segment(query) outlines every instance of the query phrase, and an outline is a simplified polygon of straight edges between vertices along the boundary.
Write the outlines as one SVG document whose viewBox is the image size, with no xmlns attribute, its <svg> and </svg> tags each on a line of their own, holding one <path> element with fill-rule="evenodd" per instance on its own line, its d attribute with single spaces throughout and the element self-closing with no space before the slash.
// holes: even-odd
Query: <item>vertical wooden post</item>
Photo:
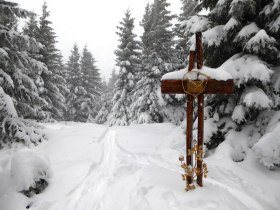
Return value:
<svg viewBox="0 0 280 210">
<path fill-rule="evenodd" d="M 193 106 L 194 98 L 193 96 L 188 94 L 187 97 L 187 116 L 186 124 L 187 122 L 186 144 L 186 162 L 188 166 L 193 164 L 192 158 L 192 154 L 187 151 L 190 151 L 192 148 L 192 138 L 193 120 Z M 195 52 L 196 51 L 191 51 L 190 50 L 188 71 L 190 71 L 194 68 Z M 187 181 L 190 185 L 193 181 L 193 180 L 191 176 L 189 176 L 187 177 Z"/>
<path fill-rule="evenodd" d="M 196 32 L 196 48 L 197 64 L 197 68 L 200 69 L 202 68 L 203 64 L 203 55 L 202 40 L 202 33 L 200 32 Z"/>
<path fill-rule="evenodd" d="M 198 150 L 203 149 L 203 143 L 204 123 L 204 96 L 205 95 L 202 94 L 198 95 Z M 197 68 L 200 69 L 202 68 L 203 62 L 203 58 L 202 39 L 202 34 L 201 32 L 197 32 L 196 35 L 196 43 L 197 63 Z M 202 163 L 202 159 L 198 159 L 197 162 L 197 166 L 199 174 L 197 177 L 197 184 L 202 187 L 203 185 L 203 178 L 202 169 L 203 171 Z"/>
<path fill-rule="evenodd" d="M 203 142 L 204 124 L 204 98 L 203 94 L 199 94 L 201 95 L 198 95 L 198 147 L 199 151 L 202 151 L 203 147 Z M 202 182 L 203 177 L 202 170 L 203 170 L 202 163 L 203 161 L 201 160 L 203 159 L 199 159 L 197 161 L 197 166 L 199 174 L 197 177 L 197 184 L 202 187 L 203 185 L 203 180 Z M 202 158 L 202 154 L 201 153 L 199 156 L 201 155 L 201 157 Z"/>
</svg>

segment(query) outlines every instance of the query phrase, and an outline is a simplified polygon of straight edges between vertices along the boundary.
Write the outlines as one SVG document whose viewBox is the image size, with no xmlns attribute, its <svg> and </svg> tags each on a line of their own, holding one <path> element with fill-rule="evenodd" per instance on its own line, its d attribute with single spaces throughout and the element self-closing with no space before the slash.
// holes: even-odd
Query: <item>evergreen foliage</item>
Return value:
<svg viewBox="0 0 280 210">
<path fill-rule="evenodd" d="M 68 74 L 67 69 L 64 63 L 62 54 L 59 52 L 57 60 L 58 64 L 57 72 L 59 76 L 60 80 L 61 81 L 57 83 L 57 85 L 60 91 L 64 97 L 65 102 L 66 104 L 66 97 L 69 93 L 70 90 L 69 89 L 67 83 Z"/>
<path fill-rule="evenodd" d="M 78 99 L 78 95 L 82 95 L 81 94 L 79 90 L 82 89 L 82 72 L 80 66 L 80 57 L 78 45 L 75 43 L 71 52 L 71 54 L 68 61 L 66 66 L 67 72 L 67 81 L 68 87 L 70 91 L 68 96 L 67 97 L 67 116 L 66 120 L 75 121 L 79 121 L 76 117 L 76 110 L 79 109 L 79 105 L 77 101 Z"/>
<path fill-rule="evenodd" d="M 183 120 L 185 113 L 184 105 L 185 101 L 184 96 L 162 95 L 160 89 L 160 79 L 165 73 L 186 67 L 189 49 L 194 46 L 194 32 L 203 31 L 204 57 L 205 65 L 214 68 L 220 67 L 232 75 L 235 81 L 235 94 L 230 96 L 214 95 L 206 96 L 205 123 L 211 135 L 207 134 L 206 145 L 209 150 L 217 147 L 224 139 L 229 130 L 244 131 L 261 163 L 270 168 L 280 165 L 279 158 L 279 143 L 274 142 L 274 136 L 278 135 L 280 116 L 280 0 L 204 0 L 200 1 L 190 0 L 181 0 L 183 5 L 178 24 L 172 31 L 172 21 L 174 17 L 168 10 L 167 0 L 154 0 L 152 4 L 147 4 L 143 18 L 140 24 L 145 31 L 138 42 L 134 33 L 134 21 L 129 10 L 125 11 L 125 16 L 117 27 L 117 34 L 119 38 L 119 44 L 116 52 L 116 64 L 119 68 L 119 75 L 113 70 L 108 83 L 100 78 L 99 70 L 92 54 L 85 45 L 81 56 L 77 43 L 73 47 L 68 62 L 64 65 L 61 53 L 56 47 L 56 36 L 49 20 L 49 13 L 46 1 L 42 8 L 42 14 L 38 22 L 35 14 L 19 8 L 18 4 L 1 0 L 0 6 L 0 146 L 20 142 L 26 145 L 36 144 L 46 138 L 40 127 L 31 120 L 68 120 L 81 122 L 94 121 L 101 123 L 108 121 L 110 125 L 128 125 L 132 123 L 146 123 L 170 121 L 178 125 Z M 17 29 L 18 20 L 29 18 L 21 34 Z M 196 14 L 203 8 L 211 12 L 205 16 Z M 267 150 L 262 146 L 270 142 Z M 266 134 L 271 130 L 271 135 Z"/>
<path fill-rule="evenodd" d="M 55 71 L 57 66 L 57 58 L 59 54 L 57 49 L 56 48 L 55 43 L 56 45 L 56 36 L 54 31 L 52 27 L 51 26 L 52 22 L 49 20 L 50 12 L 49 12 L 47 7 L 48 7 L 46 2 L 45 1 L 42 7 L 42 13 L 39 20 L 38 35 L 36 38 L 44 47 L 41 51 L 42 57 L 42 62 L 46 64 L 48 68 L 51 72 Z"/>
<path fill-rule="evenodd" d="M 23 33 L 28 36 L 30 37 L 37 38 L 38 36 L 38 32 L 39 30 L 38 25 L 38 21 L 36 20 L 36 16 L 38 16 L 34 13 L 31 13 L 29 18 L 27 22 L 25 27 L 23 29 Z"/>
<path fill-rule="evenodd" d="M 125 16 L 117 28 L 118 29 L 117 33 L 119 36 L 119 41 L 120 43 L 115 53 L 117 57 L 116 62 L 120 69 L 117 80 L 115 84 L 114 95 L 112 101 L 113 107 L 110 115 L 108 120 L 110 125 L 128 125 L 130 120 L 130 108 L 131 102 L 132 92 L 135 86 L 135 75 L 139 69 L 140 65 L 139 56 L 139 43 L 135 40 L 136 36 L 133 32 L 134 26 L 134 18 L 132 18 L 129 10 L 125 11 Z"/>
<path fill-rule="evenodd" d="M 171 21 L 173 17 L 167 9 L 169 5 L 166 0 L 155 0 L 152 5 L 147 4 L 141 24 L 144 30 L 143 36 L 141 37 L 142 41 L 142 55 L 141 59 L 142 61 L 141 70 L 137 76 L 138 80 L 133 96 L 133 103 L 131 107 L 132 122 L 139 123 L 163 122 L 165 118 L 179 122 L 182 118 L 182 117 L 175 119 L 170 114 L 171 109 L 176 109 L 182 105 L 175 97 L 167 95 L 162 96 L 160 92 L 160 80 L 163 74 L 174 70 L 178 68 L 178 62 L 174 47 L 174 34 L 171 29 Z M 167 106 L 172 103 L 175 107 Z"/>
<path fill-rule="evenodd" d="M 80 56 L 79 51 L 78 45 L 74 44 L 71 54 L 67 63 L 66 71 L 68 76 L 67 75 L 67 80 L 68 86 L 70 90 L 69 94 L 67 98 L 67 105 L 68 109 L 67 114 L 67 120 L 71 120 L 81 122 L 86 122 L 90 118 L 94 118 L 98 111 L 99 107 L 99 99 L 101 92 L 101 81 L 99 71 L 95 65 L 95 61 L 92 55 L 88 50 L 86 46 L 84 47 L 82 57 Z"/>
<path fill-rule="evenodd" d="M 40 60 L 47 65 L 48 71 L 43 72 L 42 76 L 45 84 L 45 90 L 42 94 L 42 97 L 45 98 L 49 105 L 47 110 L 50 112 L 52 117 L 59 120 L 63 119 L 64 114 L 66 110 L 65 97 L 63 93 L 68 92 L 66 89 L 66 82 L 62 75 L 60 71 L 61 65 L 60 61 L 61 57 L 59 51 L 55 46 L 56 42 L 56 36 L 54 31 L 51 25 L 52 23 L 48 19 L 50 15 L 49 11 L 47 9 L 47 4 L 45 1 L 42 8 L 42 14 L 39 21 L 39 25 L 36 40 L 40 42 L 44 47 L 40 51 L 41 56 Z"/>
<path fill-rule="evenodd" d="M 88 107 L 87 114 L 88 118 L 90 117 L 94 118 L 97 114 L 99 106 L 98 106 L 101 93 L 101 80 L 99 72 L 99 70 L 95 65 L 96 62 L 92 55 L 88 50 L 86 46 L 85 46 L 83 50 L 83 51 L 81 59 L 81 70 L 83 78 L 83 88 L 84 86 L 86 93 L 87 91 L 87 104 L 86 106 Z"/>
<path fill-rule="evenodd" d="M 198 5 L 199 5 L 198 1 L 194 0 L 181 0 L 183 7 L 182 5 L 182 9 L 181 7 L 182 12 L 179 17 L 179 20 L 182 21 L 186 20 L 189 17 L 196 15 L 198 11 Z"/>
<path fill-rule="evenodd" d="M 112 94 L 115 87 L 115 84 L 117 80 L 118 76 L 118 74 L 117 74 L 115 69 L 113 69 L 109 79 L 107 87 L 109 93 L 110 91 Z"/>
<path fill-rule="evenodd" d="M 104 80 L 102 87 L 102 92 L 100 100 L 101 108 L 98 113 L 96 117 L 95 116 L 95 121 L 98 123 L 103 123 L 107 122 L 109 114 L 110 114 L 112 108 L 112 104 L 111 102 L 113 97 L 114 91 L 115 86 L 114 86 L 116 82 L 118 77 L 114 68 L 109 79 L 108 84 Z"/>
<path fill-rule="evenodd" d="M 197 1 L 195 0 L 181 0 L 183 6 L 181 7 L 182 13 L 179 15 L 178 20 L 179 22 L 174 29 L 175 33 L 178 38 L 176 41 L 176 49 L 178 58 L 180 62 L 180 69 L 186 67 L 188 61 L 188 57 L 190 48 L 190 46 L 188 42 L 192 34 L 187 31 L 186 29 L 188 26 L 186 24 L 191 17 L 195 15 L 196 15 L 199 10 L 198 5 L 199 5 Z"/>
<path fill-rule="evenodd" d="M 80 69 L 80 57 L 79 48 L 77 44 L 75 43 L 71 51 L 71 55 L 70 55 L 67 63 L 66 66 L 67 77 L 66 78 L 68 86 L 71 92 L 73 91 L 75 86 L 81 86 L 82 84 L 82 73 Z"/>
<path fill-rule="evenodd" d="M 224 1 L 202 1 L 202 5 L 211 9 L 208 17 L 205 17 L 209 23 L 204 29 L 204 45 L 205 65 L 212 67 L 216 67 L 220 66 L 231 74 L 235 80 L 235 95 L 228 97 L 220 95 L 207 97 L 207 108 L 210 118 L 218 118 L 218 129 L 214 132 L 213 137 L 220 131 L 224 136 L 230 127 L 239 130 L 250 129 L 250 134 L 249 138 L 260 138 L 264 133 L 271 114 L 279 110 L 279 74 L 280 30 L 279 23 L 280 5 L 278 1 L 262 1 L 248 0 L 244 1 L 234 0 L 226 0 Z M 216 138 L 212 138 L 208 145 L 215 144 Z M 231 118 L 236 124 L 235 126 L 227 119 Z"/>
<path fill-rule="evenodd" d="M 21 118 L 28 118 L 40 120 L 46 118 L 48 115 L 43 110 L 48 104 L 39 94 L 42 87 L 42 78 L 41 76 L 47 69 L 45 65 L 31 56 L 39 51 L 41 46 L 36 40 L 26 35 L 22 35 L 16 30 L 17 24 L 19 18 L 27 18 L 31 13 L 19 8 L 17 4 L 5 1 L 0 1 L 0 61 L 0 108 L 1 112 L 0 117 L 0 133 L 1 145 L 13 143 L 15 141 L 24 143 L 28 145 L 33 143 L 35 144 L 45 138 L 41 133 L 35 124 Z"/>
</svg>

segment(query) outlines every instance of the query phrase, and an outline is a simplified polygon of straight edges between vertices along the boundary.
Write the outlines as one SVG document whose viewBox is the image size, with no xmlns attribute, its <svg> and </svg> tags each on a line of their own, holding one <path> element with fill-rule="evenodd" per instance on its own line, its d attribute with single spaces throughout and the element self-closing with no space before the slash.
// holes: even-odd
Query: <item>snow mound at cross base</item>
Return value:
<svg viewBox="0 0 280 210">
<path fill-rule="evenodd" d="M 232 76 L 227 72 L 222 69 L 219 68 L 215 69 L 204 66 L 200 69 L 193 69 L 190 73 L 186 74 L 188 72 L 187 68 L 177 71 L 168 73 L 164 75 L 163 76 L 161 80 L 182 80 L 184 77 L 184 79 L 197 80 L 195 79 L 203 80 L 208 78 L 209 77 L 208 79 L 211 79 L 226 81 L 227 80 L 232 79 Z M 198 71 L 202 74 L 197 78 L 197 71 Z M 203 75 L 204 75 L 208 76 L 206 77 L 204 76 Z"/>
</svg>

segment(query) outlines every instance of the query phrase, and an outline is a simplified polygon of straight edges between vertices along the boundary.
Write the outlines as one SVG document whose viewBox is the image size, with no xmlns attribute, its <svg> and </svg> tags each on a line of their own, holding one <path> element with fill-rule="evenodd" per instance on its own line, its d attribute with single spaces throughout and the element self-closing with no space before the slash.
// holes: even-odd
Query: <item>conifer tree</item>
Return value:
<svg viewBox="0 0 280 210">
<path fill-rule="evenodd" d="M 18 7 L 18 4 L 6 1 L 0 1 L 0 57 L 0 113 L 0 146 L 4 143 L 22 142 L 27 145 L 31 144 L 35 144 L 45 138 L 35 124 L 28 120 L 24 120 L 23 118 L 28 118 L 41 120 L 47 117 L 47 114 L 41 108 L 47 106 L 47 103 L 39 94 L 41 86 L 41 76 L 43 72 L 48 70 L 47 69 L 44 64 L 33 58 L 31 55 L 36 54 L 39 50 L 41 45 L 33 39 L 28 36 L 20 34 L 16 29 L 18 18 L 27 18 L 31 13 Z"/>
<path fill-rule="evenodd" d="M 197 12 L 198 8 L 198 4 L 199 5 L 198 1 L 194 0 L 181 0 L 182 4 L 182 9 L 181 7 L 182 12 L 179 17 L 179 20 L 182 21 L 186 20 L 189 17 L 196 15 L 198 11 Z"/>
<path fill-rule="evenodd" d="M 130 120 L 130 116 L 129 116 L 131 101 L 132 92 L 135 86 L 135 75 L 139 68 L 140 61 L 139 60 L 139 43 L 135 40 L 136 36 L 133 32 L 134 26 L 134 18 L 132 18 L 129 10 L 125 11 L 125 16 L 117 28 L 118 29 L 117 33 L 119 36 L 119 41 L 120 43 L 115 53 L 117 57 L 116 62 L 120 69 L 119 71 L 118 78 L 115 84 L 114 95 L 112 101 L 113 106 L 109 118 L 109 125 L 128 125 Z"/>
<path fill-rule="evenodd" d="M 147 52 L 146 52 L 152 45 L 151 41 L 152 41 L 150 37 L 151 36 L 152 24 L 152 18 L 151 11 L 152 9 L 150 4 L 148 2 L 145 8 L 145 13 L 144 13 L 142 21 L 140 23 L 141 26 L 143 27 L 144 31 L 143 35 L 141 37 L 141 45 L 144 55 L 149 53 Z"/>
<path fill-rule="evenodd" d="M 42 60 L 42 55 L 40 53 L 41 49 L 42 51 L 43 46 L 42 44 L 38 42 L 37 37 L 38 39 L 38 30 L 39 30 L 38 26 L 38 22 L 36 18 L 37 16 L 38 15 L 34 13 L 30 13 L 28 20 L 23 28 L 23 34 L 28 36 L 29 37 L 34 39 L 41 45 L 39 49 L 40 50 L 35 51 L 30 54 L 31 57 L 37 60 Z M 43 88 L 42 86 L 40 94 L 43 92 Z M 42 78 L 41 79 L 42 81 Z"/>
<path fill-rule="evenodd" d="M 56 84 L 59 89 L 60 93 L 63 95 L 64 99 L 63 98 L 64 103 L 63 114 L 62 119 L 64 120 L 66 119 L 67 111 L 66 98 L 69 94 L 69 90 L 67 81 L 68 75 L 67 69 L 64 63 L 62 54 L 59 50 L 59 52 L 57 60 L 57 80 Z"/>
<path fill-rule="evenodd" d="M 48 72 L 44 72 L 42 75 L 45 85 L 45 90 L 42 95 L 47 101 L 49 105 L 48 110 L 51 114 L 53 118 L 61 120 L 63 117 L 66 110 L 65 97 L 62 90 L 66 90 L 66 82 L 62 75 L 61 75 L 59 70 L 60 66 L 60 55 L 59 50 L 55 47 L 56 42 L 55 38 L 56 38 L 55 32 L 51 26 L 52 22 L 48 20 L 50 14 L 47 8 L 47 4 L 45 1 L 42 8 L 42 14 L 39 21 L 39 26 L 37 35 L 36 40 L 40 42 L 44 46 L 39 53 L 42 55 L 40 60 L 45 63 L 48 69 Z"/>
<path fill-rule="evenodd" d="M 77 103 L 78 99 L 78 95 L 84 95 L 81 93 L 84 93 L 82 86 L 82 74 L 80 66 L 80 57 L 78 45 L 75 43 L 71 52 L 71 54 L 68 61 L 66 66 L 67 72 L 68 78 L 67 76 L 67 81 L 68 87 L 70 91 L 68 96 L 67 97 L 67 120 L 73 121 L 77 121 L 76 115 L 79 104 Z"/>
<path fill-rule="evenodd" d="M 113 96 L 114 90 L 114 86 L 116 82 L 118 77 L 114 68 L 109 79 L 108 84 L 103 85 L 101 97 L 100 102 L 101 100 L 101 105 L 102 105 L 96 117 L 95 116 L 95 121 L 102 124 L 106 122 L 107 122 L 107 120 L 112 108 L 112 103 L 111 103 Z"/>
<path fill-rule="evenodd" d="M 79 48 L 77 44 L 75 43 L 71 51 L 71 56 L 70 54 L 69 59 L 66 65 L 67 73 L 68 76 L 66 77 L 67 79 L 67 83 L 70 90 L 70 92 L 72 92 L 76 86 L 82 85 L 82 73 L 80 67 L 80 57 Z"/>
<path fill-rule="evenodd" d="M 139 123 L 148 122 L 146 123 L 155 122 L 163 122 L 164 118 L 176 121 L 176 118 L 171 119 L 172 113 L 171 115 L 172 110 L 168 106 L 169 102 L 174 104 L 177 110 L 179 104 L 176 98 L 168 96 L 162 96 L 160 92 L 160 80 L 163 74 L 174 70 L 178 68 L 178 64 L 173 45 L 174 34 L 171 30 L 171 21 L 173 17 L 167 9 L 169 5 L 166 0 L 155 0 L 152 5 L 147 4 L 141 25 L 143 26 L 144 32 L 142 38 L 142 66 L 138 76 L 138 81 L 133 95 L 133 103 L 131 107 L 132 113 L 132 121 Z"/>
<path fill-rule="evenodd" d="M 38 36 L 38 21 L 36 20 L 36 16 L 38 16 L 34 13 L 31 13 L 29 18 L 24 28 L 23 29 L 23 33 L 28 36 L 36 39 Z"/>
<path fill-rule="evenodd" d="M 232 127 L 239 131 L 245 129 L 249 130 L 248 136 L 253 142 L 257 142 L 260 137 L 266 132 L 266 128 L 271 116 L 279 110 L 279 95 L 280 91 L 279 84 L 279 64 L 280 41 L 279 34 L 280 30 L 279 23 L 280 6 L 278 1 L 266 1 L 246 0 L 242 1 L 234 0 L 227 0 L 223 1 L 202 1 L 201 4 L 211 10 L 207 18 L 209 22 L 207 30 L 203 34 L 204 40 L 205 64 L 211 67 L 219 67 L 229 72 L 233 77 L 235 81 L 235 94 L 229 97 L 223 96 L 216 96 L 208 97 L 207 102 L 207 110 L 210 118 L 220 119 L 216 124 L 216 130 L 207 145 L 210 148 L 217 146 L 229 128 Z M 236 124 L 234 127 L 230 121 L 229 117 Z M 271 164 L 279 164 L 280 160 Z"/>
<path fill-rule="evenodd" d="M 49 20 L 50 14 L 49 10 L 48 12 L 48 7 L 46 2 L 45 1 L 42 7 L 42 12 L 41 16 L 39 20 L 38 35 L 36 38 L 40 43 L 44 45 L 44 47 L 41 51 L 42 57 L 42 62 L 43 62 L 47 65 L 48 69 L 52 72 L 56 70 L 57 66 L 57 60 L 59 53 L 59 52 L 55 45 L 56 43 L 56 36 L 54 30 L 51 26 L 52 22 Z"/>
<path fill-rule="evenodd" d="M 87 94 L 85 100 L 87 101 L 87 105 L 88 109 L 86 115 L 93 118 L 95 117 L 99 109 L 99 101 L 101 93 L 101 80 L 99 72 L 99 70 L 95 65 L 96 62 L 92 55 L 92 53 L 88 51 L 87 46 L 85 46 L 83 50 L 83 51 L 81 59 L 81 67 L 83 87 L 84 87 Z"/>
<path fill-rule="evenodd" d="M 94 119 L 95 122 L 101 124 L 105 123 L 109 114 L 110 110 L 109 105 L 111 102 L 112 98 L 110 98 L 108 97 L 109 93 L 108 89 L 108 85 L 106 81 L 105 76 L 102 81 L 101 89 L 100 104 L 100 109 L 99 109 L 97 114 L 95 118 Z"/>
<path fill-rule="evenodd" d="M 177 24 L 176 25 L 175 29 L 175 33 L 178 38 L 176 41 L 176 49 L 178 58 L 180 63 L 180 67 L 178 68 L 185 68 L 188 60 L 189 51 L 190 47 L 188 43 L 189 38 L 190 40 L 191 35 L 186 29 L 188 21 L 192 16 L 196 15 L 199 10 L 198 3 L 198 1 L 194 0 L 181 0 L 183 6 L 181 7 L 182 12 L 179 16 L 178 19 L 179 23 Z M 198 27 L 194 25 L 193 27 Z"/>
<path fill-rule="evenodd" d="M 118 74 L 117 74 L 115 69 L 113 69 L 109 79 L 107 87 L 109 92 L 113 93 L 114 87 L 115 89 L 115 84 L 117 80 L 118 76 Z"/>
</svg>

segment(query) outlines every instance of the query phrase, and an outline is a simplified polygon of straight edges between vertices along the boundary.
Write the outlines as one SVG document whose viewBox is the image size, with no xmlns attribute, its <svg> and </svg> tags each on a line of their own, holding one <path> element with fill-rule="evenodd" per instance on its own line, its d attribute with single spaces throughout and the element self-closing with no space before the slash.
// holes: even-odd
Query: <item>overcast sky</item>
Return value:
<svg viewBox="0 0 280 210">
<path fill-rule="evenodd" d="M 78 0 L 47 0 L 48 6 L 50 13 L 50 19 L 53 23 L 53 27 L 56 33 L 58 42 L 57 46 L 61 50 L 65 60 L 67 60 L 74 43 L 75 41 L 80 47 L 80 52 L 86 43 L 88 47 L 97 61 L 96 65 L 100 68 L 100 73 L 108 79 L 115 64 L 115 58 L 114 51 L 116 50 L 118 43 L 118 37 L 116 34 L 116 27 L 124 16 L 125 10 L 129 8 L 131 11 L 133 17 L 135 17 L 135 33 L 141 36 L 142 30 L 139 24 L 143 16 L 145 7 L 148 1 L 149 0 Z M 20 4 L 22 8 L 33 11 L 40 15 L 44 0 L 10 0 Z M 174 15 L 180 13 L 181 2 L 180 0 L 168 0 L 171 4 L 170 9 Z"/>
</svg>

